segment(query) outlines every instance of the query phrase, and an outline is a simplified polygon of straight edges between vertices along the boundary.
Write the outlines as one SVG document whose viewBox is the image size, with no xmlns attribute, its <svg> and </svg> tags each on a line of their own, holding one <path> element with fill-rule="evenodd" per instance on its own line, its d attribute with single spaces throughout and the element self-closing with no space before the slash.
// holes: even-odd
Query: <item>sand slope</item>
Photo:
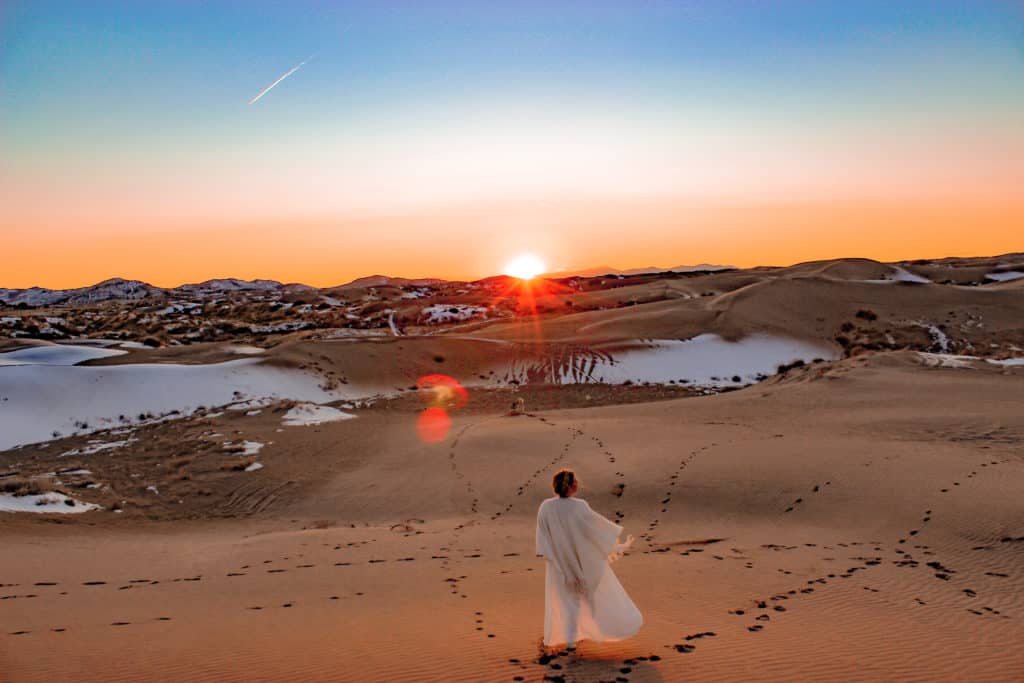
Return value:
<svg viewBox="0 0 1024 683">
<path fill-rule="evenodd" d="M 267 467 L 246 477 L 282 477 L 296 486 L 259 512 L 238 520 L 119 523 L 113 513 L 90 513 L 59 525 L 15 516 L 0 518 L 4 552 L 0 573 L 0 670 L 5 681 L 276 680 L 541 680 L 544 676 L 583 681 L 969 680 L 1008 681 L 1024 679 L 1024 654 L 1011 645 L 1024 639 L 1024 508 L 1021 501 L 1024 386 L 1021 369 L 925 367 L 913 352 L 866 356 L 796 372 L 739 392 L 672 401 L 541 412 L 510 418 L 495 409 L 458 416 L 446 441 L 428 446 L 415 438 L 415 409 L 367 410 L 354 420 L 292 430 L 260 454 Z M 574 466 L 583 481 L 583 498 L 638 536 L 637 550 L 615 566 L 622 581 L 646 617 L 639 636 L 619 644 L 583 645 L 578 656 L 540 656 L 543 567 L 533 555 L 533 520 L 553 469 Z M 255 431 L 277 429 L 255 417 Z M 250 437 L 239 417 L 237 438 Z"/>
</svg>

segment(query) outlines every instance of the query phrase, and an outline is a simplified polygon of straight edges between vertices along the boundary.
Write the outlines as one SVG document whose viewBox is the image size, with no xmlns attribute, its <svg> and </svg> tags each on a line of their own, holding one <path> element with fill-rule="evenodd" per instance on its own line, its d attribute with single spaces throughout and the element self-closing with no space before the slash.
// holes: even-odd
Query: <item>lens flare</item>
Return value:
<svg viewBox="0 0 1024 683">
<path fill-rule="evenodd" d="M 416 383 L 421 397 L 429 406 L 452 410 L 462 409 L 468 401 L 468 392 L 457 380 L 449 376 L 441 374 L 432 374 L 420 378 Z"/>
<path fill-rule="evenodd" d="M 418 437 L 425 443 L 437 443 L 443 441 L 451 430 L 451 418 L 448 412 L 460 409 L 468 403 L 469 398 L 467 390 L 455 379 L 449 376 L 440 374 L 425 375 L 418 379 L 416 385 L 421 398 L 427 406 L 418 416 L 416 426 Z"/>
<path fill-rule="evenodd" d="M 419 437 L 424 443 L 437 443 L 443 441 L 447 436 L 451 427 L 451 419 L 446 410 L 438 407 L 433 407 L 425 410 L 418 415 L 416 427 Z"/>
</svg>

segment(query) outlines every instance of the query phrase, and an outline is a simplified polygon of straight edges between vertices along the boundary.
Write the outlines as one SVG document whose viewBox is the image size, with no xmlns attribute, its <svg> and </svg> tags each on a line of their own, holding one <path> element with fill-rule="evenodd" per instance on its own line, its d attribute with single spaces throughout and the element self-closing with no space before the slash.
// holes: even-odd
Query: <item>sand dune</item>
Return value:
<svg viewBox="0 0 1024 683">
<path fill-rule="evenodd" d="M 858 259 L 670 278 L 634 276 L 571 294 L 550 294 L 562 312 L 378 337 L 336 337 L 324 330 L 154 348 L 116 348 L 118 355 L 82 351 L 13 337 L 2 349 L 31 347 L 10 359 L 85 364 L 0 366 L 0 423 L 11 448 L 0 452 L 0 679 L 6 681 L 245 681 L 332 680 L 568 681 L 1023 680 L 1024 655 L 1011 645 L 1024 640 L 1024 457 L 1024 352 L 1020 279 L 974 286 L 941 283 L 942 270 L 1013 268 L 1013 259 L 887 264 Z M 533 553 L 534 516 L 555 469 L 575 467 L 589 503 L 639 539 L 615 571 L 645 617 L 637 637 L 603 646 L 584 642 L 575 655 L 540 648 L 544 565 Z M 102 424 L 45 442 L 14 434 L 55 415 L 158 401 L 188 398 L 189 409 L 151 419 Z M 427 396 L 416 380 L 438 372 L 457 378 L 468 391 L 468 403 L 449 402 L 451 427 L 432 442 L 418 426 Z M 27 390 L 17 377 L 65 372 L 47 394 Z M 236 395 L 224 367 L 257 373 L 246 396 Z M 41 498 L 80 514 L 16 511 Z M 932 283 L 891 281 L 900 267 Z M 787 349 L 780 357 L 757 345 L 766 339 Z M 526 414 L 510 415 L 510 403 L 524 399 Z"/>
<path fill-rule="evenodd" d="M 260 453 L 266 469 L 244 477 L 294 481 L 307 466 L 317 477 L 246 520 L 119 526 L 109 513 L 92 513 L 92 526 L 41 526 L 19 519 L 3 519 L 5 539 L 2 666 L 12 682 L 66 675 L 82 680 L 190 679 L 197 680 L 538 680 L 545 674 L 572 680 L 752 680 L 837 679 L 1015 680 L 1024 675 L 1024 658 L 1005 646 L 1022 638 L 1024 520 L 1017 486 L 1024 472 L 1021 370 L 927 368 L 912 354 L 889 354 L 812 368 L 740 392 L 665 402 L 550 411 L 515 418 L 488 411 L 461 416 L 444 443 L 423 445 L 411 427 L 415 411 L 392 409 L 365 412 L 357 419 L 303 428 Z M 532 515 L 547 492 L 549 471 L 563 464 L 578 468 L 587 501 L 639 537 L 638 550 L 622 560 L 616 570 L 646 616 L 641 635 L 625 643 L 582 647 L 578 657 L 538 651 L 542 566 L 532 555 Z M 274 430 L 258 416 L 248 434 Z"/>
</svg>

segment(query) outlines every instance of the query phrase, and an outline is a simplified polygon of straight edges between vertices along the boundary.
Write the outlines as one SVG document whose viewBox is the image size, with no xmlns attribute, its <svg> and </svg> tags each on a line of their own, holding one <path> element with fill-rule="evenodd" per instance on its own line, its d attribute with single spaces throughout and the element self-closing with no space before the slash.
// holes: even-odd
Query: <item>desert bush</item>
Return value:
<svg viewBox="0 0 1024 683">
<path fill-rule="evenodd" d="M 840 331 L 844 333 L 848 333 L 852 331 L 855 327 L 853 323 L 849 321 L 845 321 L 840 327 Z"/>
<path fill-rule="evenodd" d="M 869 321 L 877 320 L 878 315 L 869 309 L 861 309 L 856 312 L 856 317 Z"/>
<path fill-rule="evenodd" d="M 0 492 L 12 494 L 16 496 L 33 495 L 37 495 L 43 492 L 37 481 L 18 477 L 0 481 Z"/>
<path fill-rule="evenodd" d="M 777 369 L 777 374 L 785 374 L 789 371 L 796 368 L 804 367 L 806 363 L 802 360 L 797 360 L 790 363 L 786 364 L 779 365 Z"/>
<path fill-rule="evenodd" d="M 220 470 L 225 471 L 242 471 L 256 461 L 251 458 L 241 460 L 231 461 L 221 464 Z"/>
</svg>

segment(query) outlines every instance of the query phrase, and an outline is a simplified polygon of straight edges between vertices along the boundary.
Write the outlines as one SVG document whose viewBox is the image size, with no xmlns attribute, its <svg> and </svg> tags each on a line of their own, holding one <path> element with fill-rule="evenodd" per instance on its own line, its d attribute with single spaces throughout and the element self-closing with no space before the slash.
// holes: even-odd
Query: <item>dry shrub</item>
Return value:
<svg viewBox="0 0 1024 683">
<path fill-rule="evenodd" d="M 31 495 L 38 495 L 44 492 L 36 480 L 31 480 L 19 477 L 0 481 L 0 493 L 8 493 L 16 496 Z"/>
<path fill-rule="evenodd" d="M 220 470 L 225 471 L 241 471 L 256 461 L 252 458 L 247 459 L 231 461 L 221 464 Z"/>
</svg>

